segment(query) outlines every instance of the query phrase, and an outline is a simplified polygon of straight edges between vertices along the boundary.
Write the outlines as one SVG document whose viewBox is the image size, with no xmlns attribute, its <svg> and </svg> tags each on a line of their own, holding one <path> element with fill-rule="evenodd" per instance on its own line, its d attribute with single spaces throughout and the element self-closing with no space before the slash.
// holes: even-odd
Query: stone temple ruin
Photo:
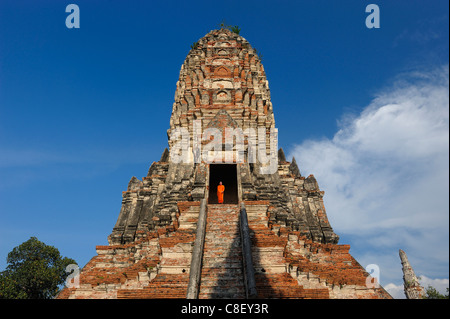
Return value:
<svg viewBox="0 0 450 319">
<path fill-rule="evenodd" d="M 294 159 L 288 163 L 282 149 L 277 147 L 275 121 L 266 74 L 257 53 L 243 37 L 226 29 L 212 30 L 193 46 L 181 68 L 168 132 L 169 148 L 164 151 L 160 160 L 151 164 L 147 175 L 141 180 L 133 176 L 123 194 L 122 206 L 117 221 L 108 239 L 109 245 L 96 247 L 97 253 L 81 271 L 78 284 L 64 289 L 57 298 L 294 298 L 298 299 L 391 298 L 389 294 L 371 278 L 365 270 L 349 253 L 350 245 L 338 245 L 338 238 L 328 221 L 323 201 L 324 194 L 313 175 L 303 177 Z M 220 180 L 225 186 L 224 204 L 217 204 L 216 188 Z M 232 143 L 239 136 L 228 136 L 229 129 L 239 129 L 247 135 L 241 143 Z M 261 160 L 265 156 L 276 160 L 275 164 Z"/>
<path fill-rule="evenodd" d="M 399 254 L 402 266 L 403 276 L 404 288 L 404 292 L 407 299 L 422 299 L 426 297 L 426 292 L 424 288 L 420 284 L 419 280 L 414 271 L 409 261 L 405 252 L 400 249 Z"/>
</svg>

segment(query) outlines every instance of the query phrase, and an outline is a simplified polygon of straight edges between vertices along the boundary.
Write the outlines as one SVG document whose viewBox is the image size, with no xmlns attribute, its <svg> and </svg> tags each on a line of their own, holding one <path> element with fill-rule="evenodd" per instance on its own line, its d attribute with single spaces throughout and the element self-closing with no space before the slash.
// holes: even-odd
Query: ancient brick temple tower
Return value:
<svg viewBox="0 0 450 319">
<path fill-rule="evenodd" d="M 212 31 L 195 43 L 181 68 L 168 133 L 169 145 L 158 162 L 154 162 L 143 179 L 132 178 L 123 194 L 122 207 L 116 224 L 108 238 L 109 246 L 96 246 L 97 253 L 81 271 L 79 285 L 64 289 L 57 298 L 300 298 L 391 298 L 383 288 L 371 288 L 371 281 L 364 269 L 349 253 L 350 246 L 337 244 L 339 239 L 328 222 L 322 198 L 324 194 L 313 175 L 302 177 L 294 158 L 291 162 L 286 161 L 283 151 L 277 148 L 274 116 L 267 79 L 262 64 L 255 51 L 243 37 L 226 29 Z M 216 187 L 221 180 L 225 186 L 224 204 L 217 204 Z M 241 144 L 233 142 L 238 140 L 238 130 L 247 134 Z M 219 149 L 210 147 L 221 144 Z"/>
</svg>

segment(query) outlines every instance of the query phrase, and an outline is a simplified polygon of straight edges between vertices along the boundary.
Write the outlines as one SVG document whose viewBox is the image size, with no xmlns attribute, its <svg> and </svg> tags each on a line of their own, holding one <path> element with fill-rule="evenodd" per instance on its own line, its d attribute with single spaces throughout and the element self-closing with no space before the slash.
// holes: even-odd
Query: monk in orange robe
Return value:
<svg viewBox="0 0 450 319">
<path fill-rule="evenodd" d="M 223 186 L 221 181 L 217 188 L 217 192 L 218 202 L 219 204 L 223 204 L 223 199 L 225 187 L 224 184 Z"/>
</svg>

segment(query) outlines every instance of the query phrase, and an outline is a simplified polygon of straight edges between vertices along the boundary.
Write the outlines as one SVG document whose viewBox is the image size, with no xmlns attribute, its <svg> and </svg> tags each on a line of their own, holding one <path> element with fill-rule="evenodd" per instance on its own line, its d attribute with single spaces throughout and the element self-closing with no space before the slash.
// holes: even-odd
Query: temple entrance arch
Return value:
<svg viewBox="0 0 450 319">
<path fill-rule="evenodd" d="M 236 164 L 209 164 L 209 193 L 208 204 L 218 204 L 217 187 L 221 180 L 225 187 L 224 198 L 223 204 L 238 204 L 238 194 L 237 175 L 237 171 Z"/>
</svg>

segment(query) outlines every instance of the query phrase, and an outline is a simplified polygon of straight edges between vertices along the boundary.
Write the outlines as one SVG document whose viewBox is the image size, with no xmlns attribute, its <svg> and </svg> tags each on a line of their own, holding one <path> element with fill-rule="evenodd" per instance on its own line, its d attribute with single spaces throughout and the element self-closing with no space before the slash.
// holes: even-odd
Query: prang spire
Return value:
<svg viewBox="0 0 450 319">
<path fill-rule="evenodd" d="M 421 299 L 425 296 L 425 292 L 423 288 L 420 284 L 418 278 L 415 274 L 414 271 L 409 262 L 406 253 L 402 250 L 400 248 L 399 253 L 402 265 L 404 285 L 404 291 L 407 299 Z"/>
</svg>

